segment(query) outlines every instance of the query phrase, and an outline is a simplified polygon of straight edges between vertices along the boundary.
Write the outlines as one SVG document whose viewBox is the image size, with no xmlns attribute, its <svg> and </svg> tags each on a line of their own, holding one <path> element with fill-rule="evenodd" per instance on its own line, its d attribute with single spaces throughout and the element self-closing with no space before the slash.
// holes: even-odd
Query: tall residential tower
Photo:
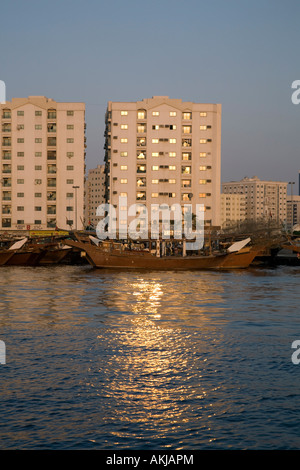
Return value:
<svg viewBox="0 0 300 470">
<path fill-rule="evenodd" d="M 0 230 L 39 230 L 61 228 L 81 228 L 83 217 L 83 204 L 85 161 L 85 103 L 63 103 L 54 101 L 43 96 L 31 96 L 27 98 L 13 98 L 11 102 L 0 104 L 0 116 L 1 122 L 0 147 L 1 163 L 0 170 L 1 186 L 0 197 L 2 215 L 0 222 Z"/>
<path fill-rule="evenodd" d="M 166 96 L 154 96 L 154 97 L 135 102 L 109 102 L 106 113 L 105 148 L 106 202 L 113 204 L 117 211 L 117 220 L 122 223 L 119 219 L 118 205 L 120 196 L 127 197 L 128 206 L 139 203 L 145 204 L 150 215 L 151 204 L 166 204 L 170 207 L 175 204 L 193 204 L 193 211 L 197 203 L 204 206 L 205 225 L 220 226 L 220 182 L 221 160 L 221 104 L 203 104 L 191 102 L 184 102 L 180 99 L 171 99 Z"/>
</svg>

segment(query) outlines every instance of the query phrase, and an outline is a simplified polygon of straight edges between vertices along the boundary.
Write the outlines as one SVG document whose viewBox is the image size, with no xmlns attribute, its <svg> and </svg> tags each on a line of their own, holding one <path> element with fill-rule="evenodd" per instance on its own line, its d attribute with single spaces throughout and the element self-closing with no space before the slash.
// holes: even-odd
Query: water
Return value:
<svg viewBox="0 0 300 470">
<path fill-rule="evenodd" d="M 114 272 L 94 270 L 88 266 L 31 267 L 1 267 L 0 314 L 0 339 L 6 343 L 6 364 L 0 364 L 0 449 L 290 449 L 299 449 L 300 443 L 300 365 L 293 364 L 291 343 L 300 337 L 300 315 L 299 267 L 285 267 L 220 273 L 216 272 Z"/>
</svg>

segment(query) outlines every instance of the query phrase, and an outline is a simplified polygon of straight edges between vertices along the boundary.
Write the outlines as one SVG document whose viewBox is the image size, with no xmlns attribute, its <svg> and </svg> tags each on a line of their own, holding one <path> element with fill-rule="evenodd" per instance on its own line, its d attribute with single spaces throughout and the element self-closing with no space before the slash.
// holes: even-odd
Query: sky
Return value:
<svg viewBox="0 0 300 470">
<path fill-rule="evenodd" d="M 300 43 L 300 0 L 204 0 L 152 0 L 147 2 L 132 0 L 51 0 L 10 0 L 0 5 L 0 79 L 6 83 L 6 98 L 42 95 L 57 101 L 85 102 L 87 130 L 87 170 L 104 162 L 104 117 L 108 101 L 135 101 L 159 95 L 202 103 L 222 103 L 222 169 L 221 180 L 225 182 L 255 175 L 262 179 L 281 181 L 295 181 L 298 193 L 298 175 L 300 168 L 300 105 L 292 104 L 292 82 L 300 79 L 299 47 Z"/>
</svg>

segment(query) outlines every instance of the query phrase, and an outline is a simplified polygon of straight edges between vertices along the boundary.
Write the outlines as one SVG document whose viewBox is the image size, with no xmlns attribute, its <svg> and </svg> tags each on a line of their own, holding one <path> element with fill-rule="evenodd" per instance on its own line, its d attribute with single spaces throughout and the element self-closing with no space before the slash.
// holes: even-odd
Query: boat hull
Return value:
<svg viewBox="0 0 300 470">
<path fill-rule="evenodd" d="M 180 257 L 174 256 L 158 257 L 146 251 L 125 251 L 114 249 L 105 251 L 104 249 L 94 246 L 90 244 L 73 241 L 66 241 L 67 244 L 85 252 L 88 262 L 93 266 L 97 268 L 110 269 L 133 269 L 156 270 L 161 270 L 165 271 L 170 270 L 192 270 L 225 269 L 240 269 L 248 267 L 255 257 L 257 252 L 255 251 L 247 250 L 237 256 L 236 253 L 201 256 L 190 256 Z"/>
</svg>

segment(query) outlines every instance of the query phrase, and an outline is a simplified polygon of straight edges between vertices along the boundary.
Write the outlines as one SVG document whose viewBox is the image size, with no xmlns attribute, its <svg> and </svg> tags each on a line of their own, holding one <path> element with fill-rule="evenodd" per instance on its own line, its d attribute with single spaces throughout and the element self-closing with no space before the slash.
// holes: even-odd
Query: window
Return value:
<svg viewBox="0 0 300 470">
<path fill-rule="evenodd" d="M 158 197 L 158 193 L 152 193 L 151 196 L 153 198 L 157 198 Z"/>
<path fill-rule="evenodd" d="M 137 133 L 145 133 L 146 131 L 146 124 L 138 124 L 137 127 Z"/>
<path fill-rule="evenodd" d="M 170 111 L 169 115 L 172 117 L 175 117 L 176 116 L 176 112 L 174 111 Z"/>
<path fill-rule="evenodd" d="M 127 116 L 128 115 L 128 111 L 123 110 L 122 112 L 121 110 L 121 116 Z"/>
<path fill-rule="evenodd" d="M 190 139 L 182 139 L 182 146 L 185 147 L 191 147 L 192 143 L 192 140 Z"/>
<path fill-rule="evenodd" d="M 24 211 L 24 206 L 17 206 L 17 211 Z"/>
<path fill-rule="evenodd" d="M 39 125 L 35 125 L 35 130 L 42 130 L 42 125 L 38 124 Z"/>
<path fill-rule="evenodd" d="M 121 165 L 120 169 L 123 170 L 127 170 L 128 169 L 127 165 Z"/>
<path fill-rule="evenodd" d="M 159 116 L 159 112 L 157 111 L 153 111 L 152 114 L 154 116 Z"/>
<path fill-rule="evenodd" d="M 56 137 L 48 137 L 47 141 L 47 145 L 50 146 L 56 146 Z"/>
<path fill-rule="evenodd" d="M 137 146 L 146 146 L 146 137 L 138 137 L 137 140 Z"/>
<path fill-rule="evenodd" d="M 140 119 L 146 119 L 146 111 L 144 110 L 138 110 L 137 114 L 137 118 Z"/>
<path fill-rule="evenodd" d="M 52 109 L 49 109 L 47 113 L 48 120 L 49 119 L 56 119 L 56 110 Z"/>
<path fill-rule="evenodd" d="M 206 184 L 207 182 L 208 181 L 204 179 L 200 179 L 199 182 L 199 184 Z"/>
<path fill-rule="evenodd" d="M 184 120 L 191 120 L 192 116 L 192 113 L 190 112 L 183 112 L 182 117 Z"/>
<path fill-rule="evenodd" d="M 42 111 L 35 111 L 35 116 L 42 116 Z"/>
<path fill-rule="evenodd" d="M 42 223 L 40 219 L 36 219 L 35 221 L 34 219 L 34 224 L 37 225 L 41 225 L 41 223 Z"/>
<path fill-rule="evenodd" d="M 42 166 L 40 165 L 35 165 L 35 170 L 42 170 Z"/>
<path fill-rule="evenodd" d="M 73 198 L 73 193 L 66 193 L 66 197 L 69 198 Z"/>
<path fill-rule="evenodd" d="M 42 143 L 42 139 L 40 138 L 35 138 L 35 143 Z"/>
<path fill-rule="evenodd" d="M 24 111 L 17 111 L 17 116 L 24 116 Z"/>
<path fill-rule="evenodd" d="M 140 164 L 142 165 L 137 165 L 137 173 L 146 173 L 146 165 L 144 165 Z"/>
<path fill-rule="evenodd" d="M 74 125 L 72 124 L 68 124 L 67 126 L 67 130 L 73 130 L 74 129 Z"/>
<path fill-rule="evenodd" d="M 190 200 L 190 196 L 189 193 L 182 193 L 181 197 L 182 201 L 188 201 Z"/>
<path fill-rule="evenodd" d="M 67 165 L 66 169 L 69 171 L 70 171 L 74 170 L 74 166 L 72 165 Z"/>
<path fill-rule="evenodd" d="M 205 198 L 206 197 L 206 193 L 199 193 L 199 198 Z"/>
<path fill-rule="evenodd" d="M 126 138 L 121 138 L 121 143 L 127 143 L 128 141 L 128 139 Z"/>
<path fill-rule="evenodd" d="M 181 171 L 182 174 L 191 174 L 191 166 L 182 166 Z"/>
<path fill-rule="evenodd" d="M 137 185 L 138 187 L 142 187 L 146 186 L 146 178 L 142 177 L 138 178 L 137 179 Z"/>
<path fill-rule="evenodd" d="M 200 166 L 199 169 L 200 171 L 204 171 L 208 168 L 205 166 Z"/>
<path fill-rule="evenodd" d="M 199 156 L 202 157 L 206 157 L 207 153 L 205 152 L 200 152 Z"/>
<path fill-rule="evenodd" d="M 159 182 L 159 180 L 157 179 L 152 179 L 152 184 L 158 184 Z"/>
<path fill-rule="evenodd" d="M 24 138 L 18 138 L 17 141 L 17 143 L 24 143 Z"/>
<path fill-rule="evenodd" d="M 66 154 L 68 158 L 70 158 L 74 156 L 74 152 L 67 152 L 67 154 Z"/>
<path fill-rule="evenodd" d="M 121 184 L 127 184 L 128 181 L 126 177 L 125 179 L 122 179 L 120 180 Z"/>
<path fill-rule="evenodd" d="M 200 144 L 204 144 L 208 142 L 207 141 L 206 139 L 200 139 L 199 143 L 200 141 Z"/>
<path fill-rule="evenodd" d="M 139 200 L 146 200 L 146 192 L 144 191 L 140 191 L 142 192 L 137 192 L 136 195 L 136 199 Z"/>
<path fill-rule="evenodd" d="M 125 129 L 123 130 L 128 129 L 128 125 L 126 124 L 121 124 L 121 129 Z"/>
<path fill-rule="evenodd" d="M 72 212 L 73 210 L 73 206 L 67 206 L 66 209 L 66 211 L 68 211 Z M 51 207 L 53 206 L 48 206 Z"/>
<path fill-rule="evenodd" d="M 2 218 L 2 227 L 11 227 L 11 219 L 9 218 Z"/>
<path fill-rule="evenodd" d="M 24 165 L 18 165 L 17 168 L 17 170 L 24 170 Z"/>
<path fill-rule="evenodd" d="M 158 171 L 159 170 L 159 166 L 152 166 L 152 170 L 154 171 Z"/>
<path fill-rule="evenodd" d="M 24 157 L 24 152 L 17 152 L 17 156 L 20 157 Z"/>
<path fill-rule="evenodd" d="M 67 116 L 73 116 L 74 115 L 74 111 L 72 110 L 67 110 Z"/>
<path fill-rule="evenodd" d="M 184 132 L 182 133 L 189 134 L 192 132 L 192 126 L 183 126 L 182 131 Z"/>
<path fill-rule="evenodd" d="M 191 180 L 182 180 L 181 182 L 181 186 L 184 187 L 191 187 Z"/>
<path fill-rule="evenodd" d="M 24 220 L 20 219 L 17 220 L 17 225 L 23 225 L 24 224 Z"/>
<path fill-rule="evenodd" d="M 205 125 L 200 125 L 200 130 L 206 130 L 207 128 L 207 126 Z"/>
<path fill-rule="evenodd" d="M 42 211 L 42 207 L 40 206 L 35 206 L 34 209 L 36 211 Z"/>
<path fill-rule="evenodd" d="M 17 197 L 24 197 L 24 193 L 20 192 L 21 193 L 17 193 Z"/>
<path fill-rule="evenodd" d="M 72 179 L 67 179 L 66 182 L 66 184 L 74 184 L 74 180 Z"/>
<path fill-rule="evenodd" d="M 200 117 L 206 117 L 207 115 L 207 113 L 205 112 L 200 112 Z"/>
<path fill-rule="evenodd" d="M 120 195 L 120 197 L 127 197 L 127 192 L 121 192 Z"/>
<path fill-rule="evenodd" d="M 24 184 L 24 179 L 17 179 L 17 184 Z"/>
<path fill-rule="evenodd" d="M 169 170 L 176 170 L 176 166 L 174 166 L 170 165 L 169 168 Z"/>
<path fill-rule="evenodd" d="M 176 139 L 172 138 L 173 139 L 169 139 L 169 142 L 173 144 L 176 143 Z"/>
<path fill-rule="evenodd" d="M 159 153 L 157 152 L 152 152 L 152 157 L 158 157 L 159 155 Z"/>
<path fill-rule="evenodd" d="M 72 138 L 67 138 L 67 143 L 74 143 L 74 139 Z"/>
<path fill-rule="evenodd" d="M 142 159 L 146 159 L 146 153 L 145 151 L 143 152 L 138 151 L 137 154 L 137 159 L 141 160 Z"/>
<path fill-rule="evenodd" d="M 38 198 L 42 197 L 42 193 L 35 193 L 34 196 Z"/>
<path fill-rule="evenodd" d="M 176 152 L 169 152 L 169 157 L 176 157 Z"/>
<path fill-rule="evenodd" d="M 35 152 L 35 156 L 38 157 L 42 157 L 42 152 Z"/>
<path fill-rule="evenodd" d="M 153 138 L 152 141 L 152 143 L 156 143 L 154 144 L 159 143 L 159 139 L 155 138 Z"/>
<path fill-rule="evenodd" d="M 121 157 L 127 157 L 128 156 L 128 152 L 122 152 L 120 153 Z"/>
<path fill-rule="evenodd" d="M 182 153 L 182 160 L 186 161 L 190 161 L 192 157 L 191 154 L 191 152 L 186 152 Z"/>
</svg>

